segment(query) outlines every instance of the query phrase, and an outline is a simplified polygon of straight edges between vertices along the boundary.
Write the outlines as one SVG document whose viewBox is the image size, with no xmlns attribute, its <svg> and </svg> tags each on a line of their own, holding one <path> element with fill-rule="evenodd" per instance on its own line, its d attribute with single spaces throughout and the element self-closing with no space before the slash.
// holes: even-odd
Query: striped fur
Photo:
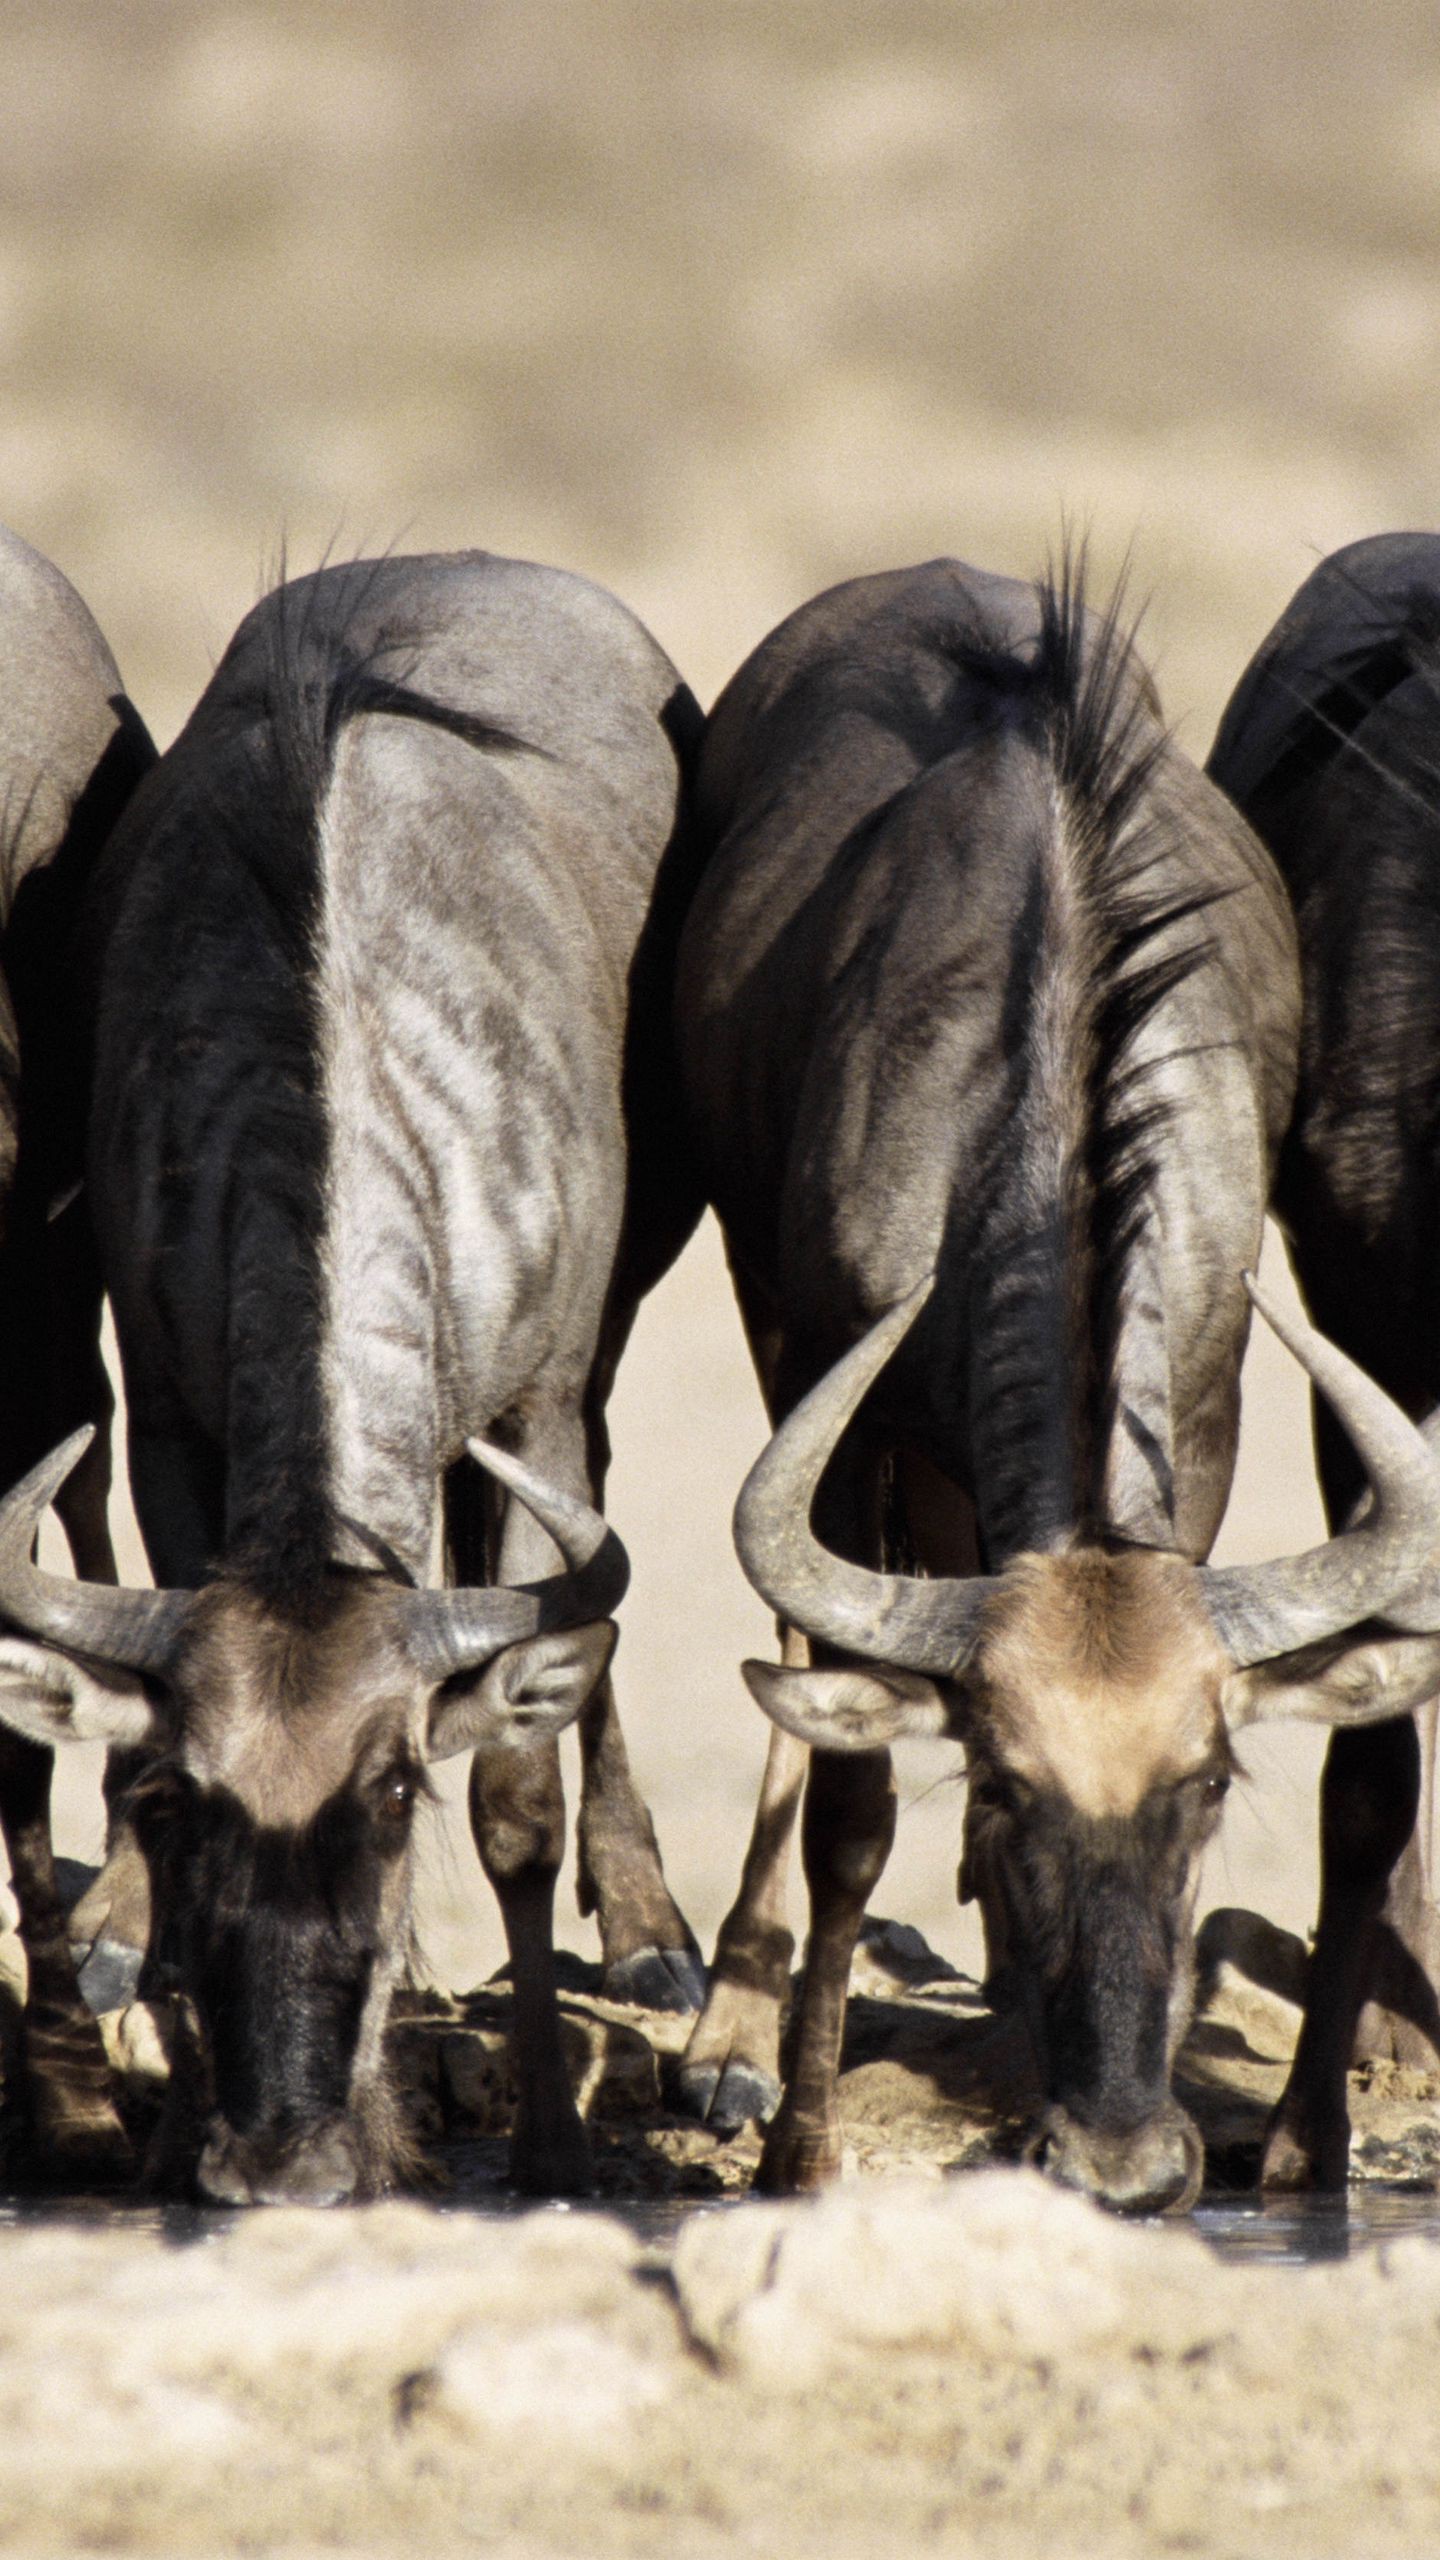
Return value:
<svg viewBox="0 0 1440 2560">
<path fill-rule="evenodd" d="M 157 1507 L 159 1578 L 191 1584 L 224 1559 L 256 1588 L 297 1605 L 327 1561 L 373 1562 L 345 1521 L 378 1535 L 423 1580 L 436 1534 L 438 1481 L 471 1432 L 583 1399 L 600 1340 L 627 1178 L 620 1087 L 628 974 L 674 810 L 675 760 L 661 725 L 674 673 L 621 608 L 561 574 L 473 556 L 355 564 L 284 587 L 249 618 L 114 851 L 102 893 L 106 924 L 94 1159 L 143 1489 L 147 1440 L 191 1445 L 193 1485 Z"/>
<path fill-rule="evenodd" d="M 965 1878 L 983 1904 L 991 1966 L 1023 1999 L 1051 2112 L 1036 2154 L 1115 2204 L 1155 2207 L 1195 2192 L 1201 2146 L 1168 2091 L 1169 2054 L 1188 2000 L 1188 1895 L 1226 1780 L 1218 1653 L 1181 1561 L 1207 1553 L 1230 1487 L 1248 1312 L 1240 1274 L 1257 1257 L 1270 1168 L 1289 1106 L 1298 1010 L 1293 935 L 1279 883 L 1255 840 L 1170 741 L 1119 616 L 1087 611 L 1079 563 L 1032 587 L 941 561 L 831 590 L 769 636 L 711 714 L 697 788 L 710 857 L 681 951 L 684 1068 L 771 1412 L 779 1418 L 933 1272 L 926 1302 L 831 1452 L 814 1501 L 817 1542 L 864 1571 L 843 1576 L 778 1527 L 755 1575 L 819 1658 L 747 1671 L 777 1723 L 757 1830 L 684 2075 L 713 2121 L 773 2096 L 785 1949 L 772 1922 L 799 1779 L 783 1758 L 793 1736 L 817 1742 L 805 1809 L 810 1948 L 760 2180 L 779 2191 L 816 2184 L 840 2165 L 835 2073 L 850 1951 L 894 1824 L 884 1742 L 905 1720 L 964 1733 L 972 1781 Z M 1086 1591 L 1149 1638 L 1142 1681 L 1072 1675 Z M 925 1597 L 880 1580 L 886 1550 L 951 1582 L 933 1621 L 944 1678 L 927 1694 L 897 1631 L 925 1617 Z"/>
<path fill-rule="evenodd" d="M 334 2198 L 403 2170 L 406 2152 L 380 2063 L 385 2006 L 407 1947 L 410 1819 L 429 1753 L 479 1740 L 471 1819 L 509 1931 L 518 1980 L 516 2177 L 537 2188 L 583 2181 L 585 2144 L 559 2054 L 548 1940 L 564 1820 L 553 1741 L 522 1753 L 493 1740 L 529 1678 L 587 1722 L 588 1755 L 608 1794 L 591 1869 L 607 1963 L 673 1979 L 694 1957 L 626 1767 L 604 1671 L 613 1631 L 592 1623 L 450 1662 L 410 1641 L 395 1584 L 425 1584 L 444 1553 L 460 1582 L 526 1582 L 554 1571 L 551 1542 L 524 1506 L 477 1490 L 467 1436 L 503 1440 L 563 1495 L 601 1499 L 604 1400 L 640 1293 L 682 1246 L 700 1204 L 682 1155 L 658 997 L 683 889 L 682 768 L 699 715 L 660 650 L 612 597 L 562 573 L 477 553 L 337 566 L 283 586 L 245 621 L 184 732 L 141 792 L 104 868 L 91 919 L 99 1008 L 91 1173 L 129 1400 L 132 1489 L 157 1582 L 203 1591 L 160 1678 L 151 1764 L 132 1793 L 113 1855 L 142 1861 L 157 1908 L 151 1958 L 190 1994 L 208 2041 L 215 2104 L 198 2177 L 220 2199 Z"/>
<path fill-rule="evenodd" d="M 947 1278 L 883 1387 L 891 1430 L 975 1493 L 989 1561 L 1103 1524 L 1199 1556 L 1213 1537 L 1228 1486 L 1246 1311 L 1238 1273 L 1257 1252 L 1270 1157 L 1285 1122 L 1295 1031 L 1293 947 L 1283 903 L 1255 842 L 1163 734 L 1123 628 L 1087 610 L 1075 570 L 1035 589 L 939 562 L 831 591 L 779 629 L 736 678 L 711 717 L 698 792 L 712 852 L 687 934 L 681 1009 L 692 1098 L 736 1260 L 761 1304 L 784 1307 L 787 1356 L 776 1390 L 786 1403 L 937 1260 Z"/>
</svg>

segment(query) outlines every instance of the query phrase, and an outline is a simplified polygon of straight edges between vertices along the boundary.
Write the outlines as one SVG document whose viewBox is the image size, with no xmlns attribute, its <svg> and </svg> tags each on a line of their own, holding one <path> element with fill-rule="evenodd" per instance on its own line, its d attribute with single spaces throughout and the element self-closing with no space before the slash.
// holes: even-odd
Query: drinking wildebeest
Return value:
<svg viewBox="0 0 1440 2560">
<path fill-rule="evenodd" d="M 1440 536 L 1404 533 L 1355 543 L 1314 570 L 1250 665 L 1223 718 L 1208 767 L 1268 845 L 1290 889 L 1298 921 L 1304 1001 L 1297 1108 L 1280 1160 L 1276 1202 L 1314 1318 L 1417 1419 L 1440 1408 L 1440 1330 L 1434 1311 L 1440 1239 Z M 1320 1911 L 1301 2037 L 1290 2081 L 1267 2134 L 1262 2175 L 1270 2186 L 1343 2186 L 1348 2156 L 1347 2066 L 1357 2050 L 1432 2065 L 1440 2033 L 1440 1918 L 1434 1898 L 1434 1704 L 1421 1720 L 1428 1766 L 1422 1788 L 1421 1745 L 1410 1717 L 1333 1737 L 1322 1784 Z M 1343 1520 L 1361 1489 L 1352 1451 L 1322 1406 L 1316 1413 L 1319 1465 L 1331 1521 Z"/>
<path fill-rule="evenodd" d="M 1413 1577 L 1440 1532 L 1440 1486 L 1418 1434 L 1372 1385 L 1309 1331 L 1278 1328 L 1342 1413 L 1377 1492 L 1369 1526 L 1306 1557 L 1253 1569 L 1204 1569 L 1231 1482 L 1248 1303 L 1242 1275 L 1258 1256 L 1271 1164 L 1290 1107 L 1299 1003 L 1293 928 L 1283 888 L 1257 839 L 1164 734 L 1141 666 L 1113 618 L 1087 613 L 1075 571 L 1035 587 L 941 562 L 843 585 L 796 612 L 744 665 L 709 719 L 695 789 L 704 870 L 683 936 L 677 1012 L 685 1084 L 776 1434 L 736 1510 L 741 1562 L 790 1632 L 784 1667 L 745 1666 L 777 1729 L 740 1902 L 727 1923 L 687 2065 L 691 2095 L 721 2120 L 755 2107 L 773 2070 L 787 1947 L 779 1895 L 804 1743 L 814 1744 L 802 1833 L 812 1924 L 783 2097 L 765 2140 L 762 2183 L 804 2188 L 839 2166 L 834 2088 L 851 1951 L 895 1823 L 888 1743 L 908 1731 L 963 1739 L 970 1774 L 962 1887 L 981 1896 L 992 1964 L 1023 2000 L 1047 2097 L 1032 2152 L 1064 2180 L 1135 2210 L 1191 2200 L 1202 2174 L 1199 2136 L 1170 2093 L 1170 2063 L 1188 2012 L 1190 1919 L 1199 1853 L 1221 1815 L 1237 1725 L 1275 1711 L 1340 1715 L 1394 1660 L 1353 1653 L 1348 1631 Z M 881 1571 L 888 1546 L 933 1575 Z M 820 1649 L 802 1669 L 796 1630 Z"/>
<path fill-rule="evenodd" d="M 113 1579 L 114 1561 L 106 1524 L 111 1399 L 99 1353 L 100 1283 L 81 1184 L 84 1143 L 83 1030 L 74 995 L 75 932 L 82 894 L 108 830 L 155 753 L 98 627 L 65 577 L 17 536 L 0 527 L 0 1258 L 0 1487 L 9 1488 L 63 1434 L 89 1418 L 97 1427 L 88 1455 L 63 1492 L 61 1514 L 78 1570 Z M 27 1959 L 26 2079 L 33 2164 L 65 2177 L 116 2167 L 126 2146 L 110 2097 L 100 2036 L 80 1996 L 56 1886 L 49 1817 L 52 1754 L 10 1730 L 0 1733 L 0 1813 Z"/>
<path fill-rule="evenodd" d="M 606 1674 L 626 1562 L 599 1515 L 606 1396 L 638 1299 L 678 1250 L 699 1209 L 683 1170 L 664 1001 L 684 758 L 699 715 L 665 656 L 613 597 L 557 571 L 475 553 L 336 566 L 283 586 L 246 619 L 190 721 L 117 831 L 93 901 L 99 1006 L 90 1175 L 128 1395 L 132 1488 L 159 1589 L 117 1592 L 39 1575 L 28 1560 L 34 1520 L 74 1459 L 63 1449 L 0 1511 L 0 1609 L 33 1640 L 0 1646 L 0 1713 L 31 1735 L 96 1734 L 142 1755 L 125 1815 L 149 1872 L 154 1976 L 187 1995 L 214 2090 L 198 2181 L 216 2199 L 335 2198 L 384 2184 L 404 2155 L 381 2052 L 388 2001 L 406 1955 L 412 1811 L 430 1759 L 473 1748 L 471 1824 L 501 1905 L 513 1962 L 519 2106 L 511 2169 L 526 2188 L 567 2192 L 587 2183 L 586 2149 L 558 2039 L 550 1923 L 565 1820 L 553 1734 L 584 1709 L 580 1862 L 613 1985 L 694 2006 L 698 1965 L 629 1773 Z M 455 1589 L 423 1589 L 441 1528 Z"/>
</svg>

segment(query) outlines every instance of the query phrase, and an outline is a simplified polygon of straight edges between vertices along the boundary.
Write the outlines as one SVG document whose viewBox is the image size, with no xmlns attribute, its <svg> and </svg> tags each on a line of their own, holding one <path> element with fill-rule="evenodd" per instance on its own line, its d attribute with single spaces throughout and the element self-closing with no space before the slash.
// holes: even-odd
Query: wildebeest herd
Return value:
<svg viewBox="0 0 1440 2560">
<path fill-rule="evenodd" d="M 98 1948 L 173 2005 L 194 2140 L 167 2165 L 216 2201 L 339 2201 L 405 2180 L 412 2143 L 386 2071 L 385 2018 L 407 1958 L 413 1821 L 431 1760 L 468 1752 L 474 1842 L 501 1906 L 514 1979 L 515 2183 L 533 2193 L 583 2192 L 589 2163 L 559 2036 L 551 1915 L 565 1828 L 556 1735 L 579 1719 L 579 1873 L 613 1997 L 697 2013 L 680 2085 L 717 2131 L 765 2120 L 761 2183 L 794 2192 L 839 2169 L 835 2088 L 852 1951 L 895 1826 L 889 1744 L 908 1733 L 952 1735 L 968 1764 L 960 1890 L 982 1908 L 991 1997 L 1024 2013 L 1045 2097 L 1028 2151 L 1062 2181 L 1132 2211 L 1193 2202 L 1204 2161 L 1170 2074 L 1190 2010 L 1193 1893 L 1247 1723 L 1292 1714 L 1336 1727 L 1324 1783 L 1322 1904 L 1300 2048 L 1261 2163 L 1274 2186 L 1344 2183 L 1347 2069 L 1367 1999 L 1436 2034 L 1440 1944 L 1415 1828 L 1424 1772 L 1413 1711 L 1440 1689 L 1440 1338 L 1428 1297 L 1440 1230 L 1440 537 L 1359 543 L 1315 572 L 1240 683 L 1204 775 L 1175 746 L 1120 610 L 1090 607 L 1073 558 L 1032 586 L 941 561 L 836 587 L 762 641 L 708 716 L 627 609 L 580 578 L 479 553 L 352 563 L 283 583 L 246 618 L 180 738 L 158 759 L 90 616 L 57 572 L 12 536 L 0 552 L 4 1223 L 0 1254 L 0 1807 L 29 1969 L 24 2086 L 4 2093 L 25 2174 L 78 2184 L 130 2166 L 85 1978 Z M 707 1980 L 628 1767 L 609 1671 L 627 1558 L 603 1517 L 607 1400 L 636 1310 L 710 1202 L 774 1430 L 737 1502 L 740 1561 L 781 1622 L 781 1663 L 744 1666 L 773 1731 L 754 1833 Z M 1207 1566 L 1231 1481 L 1252 1298 L 1314 1382 L 1330 1541 L 1258 1568 Z M 108 1858 L 77 1912 L 62 1909 L 48 1831 L 52 1745 L 107 1743 Z M 112 1305 L 129 1410 L 129 1477 L 156 1589 L 118 1589 L 106 1526 L 109 1396 L 97 1344 L 102 1292 Z M 1272 1313 L 1251 1280 L 1271 1204 L 1322 1332 Z M 789 2032 L 785 1875 L 798 1817 L 811 1929 Z M 78 1578 L 41 1571 L 35 1533 L 54 1502 Z"/>
</svg>

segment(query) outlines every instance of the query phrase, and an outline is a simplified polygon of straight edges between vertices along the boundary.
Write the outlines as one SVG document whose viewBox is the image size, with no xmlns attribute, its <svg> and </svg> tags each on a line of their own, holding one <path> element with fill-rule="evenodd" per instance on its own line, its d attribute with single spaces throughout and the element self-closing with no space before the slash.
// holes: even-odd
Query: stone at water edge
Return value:
<svg viewBox="0 0 1440 2560">
<path fill-rule="evenodd" d="M 818 2201 L 691 2217 L 681 2228 L 673 2261 L 674 2283 L 688 2332 L 715 2360 L 773 2388 L 806 2391 L 832 2367 L 906 2349 L 981 2359 L 1058 2359 L 1107 2351 L 1185 2357 L 1209 2345 L 1234 2317 L 1236 2293 L 1217 2294 L 1215 2260 L 1196 2234 L 1127 2225 L 1027 2170 L 990 2168 L 960 2178 L 920 2184 L 891 2180 L 830 2190 Z"/>
</svg>

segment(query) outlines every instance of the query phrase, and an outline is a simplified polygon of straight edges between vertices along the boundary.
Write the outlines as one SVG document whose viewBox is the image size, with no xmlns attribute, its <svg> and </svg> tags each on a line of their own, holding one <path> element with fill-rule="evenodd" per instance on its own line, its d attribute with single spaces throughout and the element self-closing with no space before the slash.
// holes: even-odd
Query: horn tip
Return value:
<svg viewBox="0 0 1440 2560">
<path fill-rule="evenodd" d="M 1251 1304 L 1282 1341 L 1293 1350 L 1297 1325 L 1295 1316 L 1283 1314 L 1279 1301 L 1254 1269 L 1247 1268 L 1241 1273 L 1242 1282 Z"/>
</svg>

